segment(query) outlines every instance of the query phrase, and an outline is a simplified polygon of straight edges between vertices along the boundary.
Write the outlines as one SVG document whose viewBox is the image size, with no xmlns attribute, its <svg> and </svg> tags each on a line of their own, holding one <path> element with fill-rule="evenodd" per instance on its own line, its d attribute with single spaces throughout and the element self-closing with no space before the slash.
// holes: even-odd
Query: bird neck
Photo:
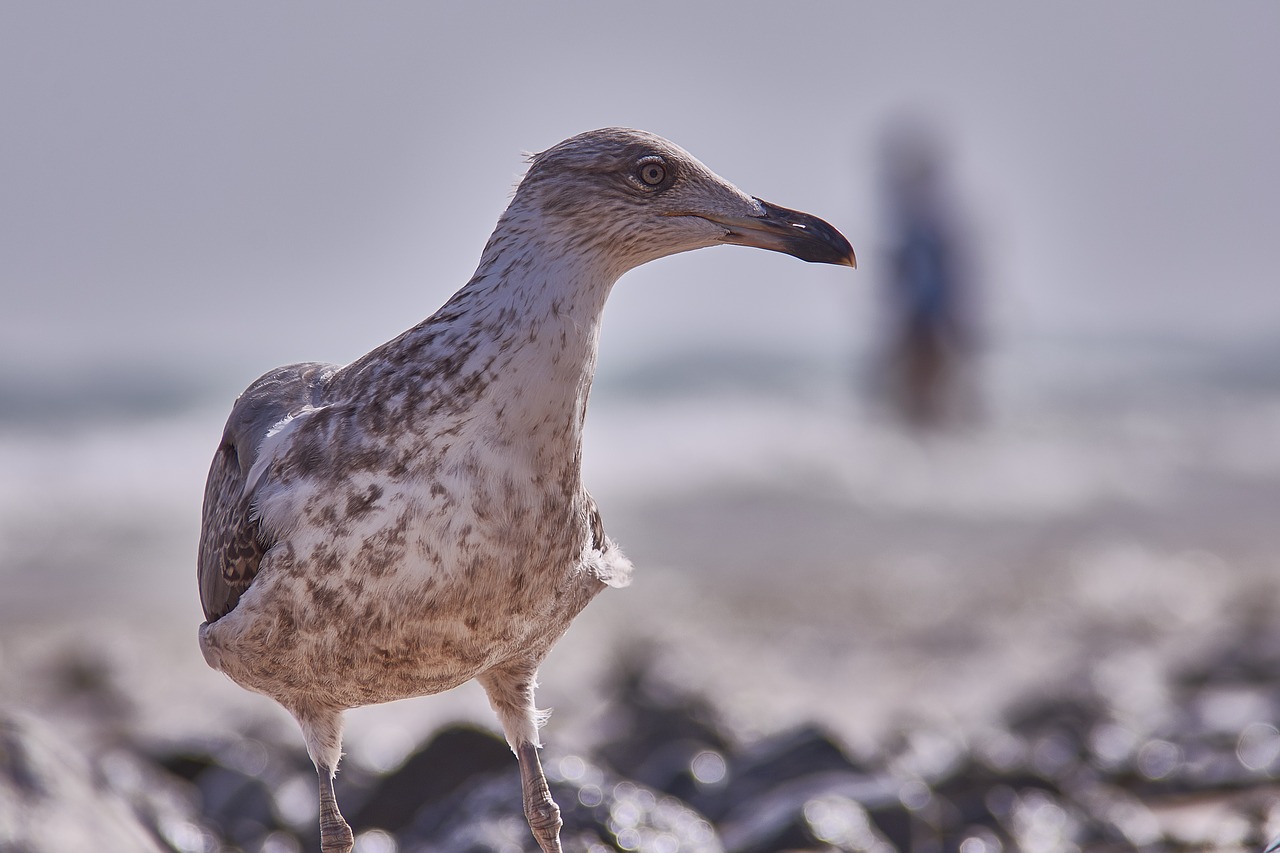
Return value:
<svg viewBox="0 0 1280 853">
<path fill-rule="evenodd" d="M 483 431 L 486 443 L 516 456 L 527 455 L 532 464 L 546 473 L 566 465 L 576 471 L 580 455 L 582 429 L 597 357 L 600 324 L 605 302 L 620 273 L 582 247 L 556 240 L 505 215 L 483 253 L 474 278 L 435 315 L 448 321 L 476 347 L 467 361 L 484 376 L 488 386 L 472 405 L 484 416 L 471 419 L 472 428 Z"/>
</svg>

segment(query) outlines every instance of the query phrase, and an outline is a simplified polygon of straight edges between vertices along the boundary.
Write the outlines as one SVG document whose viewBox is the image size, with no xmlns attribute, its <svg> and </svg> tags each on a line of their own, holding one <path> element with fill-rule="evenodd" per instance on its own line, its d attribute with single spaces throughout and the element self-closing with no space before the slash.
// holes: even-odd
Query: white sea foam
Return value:
<svg viewBox="0 0 1280 853">
<path fill-rule="evenodd" d="M 617 498 L 661 499 L 661 495 L 724 487 L 751 488 L 791 484 L 822 489 L 851 503 L 899 511 L 1016 518 L 1067 513 L 1105 502 L 1156 503 L 1194 486 L 1199 477 L 1275 478 L 1280 469 L 1280 387 L 1225 388 L 1182 371 L 1169 376 L 1139 358 L 1127 361 L 1124 351 L 1112 351 L 1109 365 L 1102 354 L 1087 351 L 1074 365 L 1009 358 L 994 365 L 981 413 L 947 429 L 909 430 L 889 412 L 856 395 L 835 371 L 816 369 L 797 388 L 781 390 L 776 386 L 685 391 L 675 379 L 665 393 L 631 397 L 608 394 L 589 413 L 585 467 L 589 483 Z"/>
<path fill-rule="evenodd" d="M 586 479 L 611 520 L 630 507 L 695 495 L 706 498 L 762 490 L 807 490 L 850 509 L 971 519 L 1023 521 L 1059 517 L 1101 506 L 1163 507 L 1218 481 L 1265 485 L 1280 479 L 1280 383 L 1271 381 L 1266 362 L 1247 358 L 1238 370 L 1180 368 L 1163 373 L 1150 360 L 1092 350 L 1075 360 L 1013 353 L 989 363 L 984 415 L 953 430 L 913 433 L 861 395 L 831 361 L 710 358 L 675 360 L 635 374 L 603 374 L 589 412 L 585 454 Z M 123 574 L 138 594 L 187 594 L 192 578 L 204 476 L 226 414 L 224 401 L 130 417 L 61 408 L 53 423 L 0 423 L 0 574 L 7 588 L 0 607 L 9 612 L 78 584 L 90 593 Z"/>
</svg>

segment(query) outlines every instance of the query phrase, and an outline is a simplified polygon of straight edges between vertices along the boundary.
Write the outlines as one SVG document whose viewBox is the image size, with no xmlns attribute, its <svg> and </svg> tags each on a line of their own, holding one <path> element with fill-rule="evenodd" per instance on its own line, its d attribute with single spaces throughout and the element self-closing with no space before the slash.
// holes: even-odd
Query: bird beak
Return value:
<svg viewBox="0 0 1280 853">
<path fill-rule="evenodd" d="M 727 233 L 720 239 L 725 243 L 756 247 L 788 254 L 808 262 L 844 265 L 856 268 L 857 263 L 853 248 L 841 233 L 824 220 L 806 213 L 781 207 L 753 197 L 763 210 L 761 215 L 699 214 L 704 218 L 725 228 Z"/>
</svg>

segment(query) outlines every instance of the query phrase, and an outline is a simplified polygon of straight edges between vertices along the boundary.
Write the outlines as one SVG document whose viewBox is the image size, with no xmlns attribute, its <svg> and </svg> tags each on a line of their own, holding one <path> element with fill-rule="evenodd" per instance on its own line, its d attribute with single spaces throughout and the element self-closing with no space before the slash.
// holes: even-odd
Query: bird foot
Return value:
<svg viewBox="0 0 1280 853">
<path fill-rule="evenodd" d="M 548 794 L 544 802 L 536 804 L 530 804 L 526 806 L 526 815 L 534 837 L 543 853 L 562 853 L 559 834 L 562 824 L 559 808 Z"/>
<path fill-rule="evenodd" d="M 321 853 L 351 853 L 354 845 L 354 837 L 351 828 L 341 816 L 335 813 L 331 816 L 325 816 L 320 822 L 321 840 Z"/>
<path fill-rule="evenodd" d="M 562 827 L 561 813 L 550 792 L 534 744 L 526 742 L 519 745 L 516 750 L 521 770 L 524 809 L 529 825 L 542 853 L 563 853 L 558 834 Z"/>
</svg>

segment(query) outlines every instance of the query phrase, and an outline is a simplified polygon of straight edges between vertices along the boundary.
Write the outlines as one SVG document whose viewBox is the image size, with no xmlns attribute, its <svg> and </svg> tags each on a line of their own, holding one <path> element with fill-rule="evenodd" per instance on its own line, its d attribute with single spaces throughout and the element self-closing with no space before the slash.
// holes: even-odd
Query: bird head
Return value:
<svg viewBox="0 0 1280 853">
<path fill-rule="evenodd" d="M 543 233 L 563 246 L 606 257 L 620 272 L 666 255 L 723 244 L 745 245 L 786 253 L 806 261 L 857 266 L 854 252 L 848 241 L 830 224 L 810 214 L 784 208 L 745 194 L 678 146 L 654 134 L 625 128 L 607 128 L 576 135 L 533 157 L 513 199 L 508 215 L 521 213 L 537 220 Z"/>
</svg>

